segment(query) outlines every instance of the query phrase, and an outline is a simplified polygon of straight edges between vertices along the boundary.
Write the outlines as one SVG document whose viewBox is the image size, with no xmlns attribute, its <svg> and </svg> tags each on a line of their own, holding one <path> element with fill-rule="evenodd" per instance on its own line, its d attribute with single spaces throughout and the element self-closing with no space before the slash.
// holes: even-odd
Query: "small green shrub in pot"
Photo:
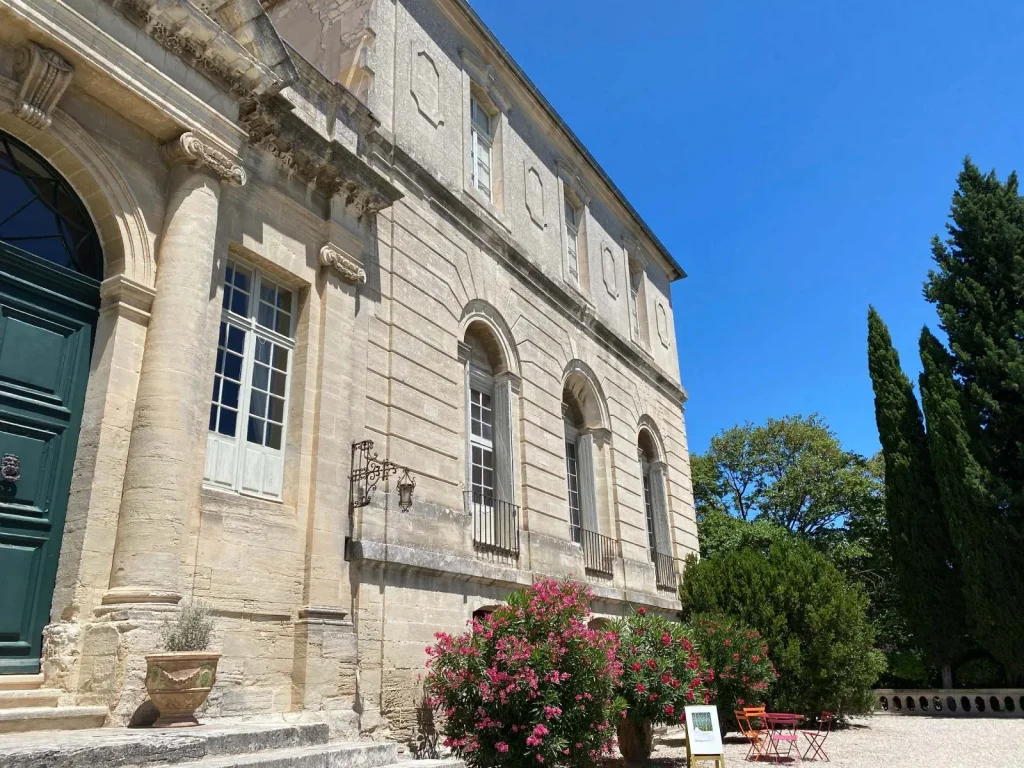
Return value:
<svg viewBox="0 0 1024 768">
<path fill-rule="evenodd" d="M 474 620 L 468 633 L 456 636 L 437 632 L 435 644 L 427 648 L 428 670 L 424 686 L 427 704 L 441 715 L 444 744 L 472 768 L 530 768 L 560 766 L 587 768 L 611 751 L 614 741 L 614 682 L 618 674 L 615 655 L 616 635 L 589 628 L 589 591 L 577 583 L 546 580 L 511 595 L 507 603 L 482 620 Z"/>
<path fill-rule="evenodd" d="M 154 725 L 158 727 L 179 727 L 199 724 L 194 713 L 206 700 L 216 680 L 217 665 L 221 654 L 208 651 L 214 627 L 208 607 L 200 601 L 190 601 L 182 606 L 175 620 L 165 625 L 162 639 L 165 651 L 147 655 L 146 688 L 154 705 L 160 714 Z"/>
<path fill-rule="evenodd" d="M 683 625 L 649 613 L 644 607 L 639 607 L 630 616 L 614 621 L 611 628 L 619 637 L 618 660 L 622 668 L 622 675 L 618 682 L 617 694 L 626 707 L 618 726 L 619 750 L 628 762 L 641 762 L 650 756 L 654 724 L 677 724 L 684 721 L 684 707 L 688 704 L 704 704 L 709 702 L 712 693 L 705 686 L 707 669 L 694 642 L 691 631 Z"/>
<path fill-rule="evenodd" d="M 162 640 L 165 650 L 169 652 L 204 651 L 208 649 L 213 631 L 213 623 L 206 603 L 198 600 L 194 600 L 185 604 L 181 609 L 175 621 L 166 623 L 163 631 Z"/>
</svg>

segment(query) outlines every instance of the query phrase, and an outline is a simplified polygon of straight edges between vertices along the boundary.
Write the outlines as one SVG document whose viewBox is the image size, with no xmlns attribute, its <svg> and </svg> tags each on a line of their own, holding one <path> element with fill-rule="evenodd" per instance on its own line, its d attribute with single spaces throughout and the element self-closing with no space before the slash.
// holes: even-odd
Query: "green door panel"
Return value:
<svg viewBox="0 0 1024 768">
<path fill-rule="evenodd" d="M 97 281 L 0 243 L 0 456 L 16 456 L 21 466 L 17 482 L 0 482 L 0 673 L 34 673 L 39 670 L 43 628 L 48 621 L 87 382 L 99 297 Z"/>
</svg>

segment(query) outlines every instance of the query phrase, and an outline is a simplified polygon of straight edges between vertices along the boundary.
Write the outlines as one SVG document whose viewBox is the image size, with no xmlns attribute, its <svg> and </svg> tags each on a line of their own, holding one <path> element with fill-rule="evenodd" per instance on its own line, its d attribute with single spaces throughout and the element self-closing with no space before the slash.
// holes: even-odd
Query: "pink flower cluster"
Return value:
<svg viewBox="0 0 1024 768">
<path fill-rule="evenodd" d="M 510 597 L 508 603 L 484 619 L 471 621 L 468 633 L 457 636 L 439 632 L 428 650 L 428 673 L 424 683 L 427 704 L 443 715 L 445 743 L 472 768 L 522 768 L 539 764 L 583 768 L 610 751 L 613 744 L 614 685 L 622 670 L 617 658 L 618 638 L 614 633 L 599 632 L 588 627 L 590 593 L 580 584 L 544 580 Z"/>
</svg>

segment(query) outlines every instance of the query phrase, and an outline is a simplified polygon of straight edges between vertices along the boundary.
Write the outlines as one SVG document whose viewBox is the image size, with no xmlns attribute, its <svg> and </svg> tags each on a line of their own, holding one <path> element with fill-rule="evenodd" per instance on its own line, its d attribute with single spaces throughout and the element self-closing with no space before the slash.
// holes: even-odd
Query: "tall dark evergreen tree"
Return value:
<svg viewBox="0 0 1024 768">
<path fill-rule="evenodd" d="M 971 633 L 976 642 L 1001 663 L 1011 678 L 1019 678 L 1024 672 L 1024 562 L 1019 534 L 1012 523 L 1011 512 L 999 495 L 1001 486 L 977 457 L 988 459 L 984 447 L 985 437 L 978 424 L 971 424 L 966 414 L 969 408 L 963 387 L 953 376 L 955 362 L 935 336 L 924 328 L 920 342 L 923 367 L 920 384 L 927 421 L 930 453 L 949 527 L 956 546 Z"/>
<path fill-rule="evenodd" d="M 910 381 L 903 372 L 887 326 L 872 306 L 868 315 L 868 361 L 875 397 L 876 418 L 885 466 L 885 500 L 891 551 L 905 614 L 912 634 L 931 662 L 943 667 L 944 685 L 951 685 L 950 668 L 967 648 L 964 599 L 954 561 L 954 551 L 934 474 L 921 412 Z"/>
<path fill-rule="evenodd" d="M 962 387 L 965 407 L 979 428 L 979 448 L 985 451 L 985 464 L 1000 487 L 996 492 L 1015 510 L 1024 509 L 1024 201 L 1019 194 L 1017 176 L 1013 172 L 1003 184 L 993 172 L 984 175 L 968 158 L 958 178 L 958 189 L 953 195 L 947 241 L 933 238 L 932 249 L 937 268 L 930 272 L 925 288 L 926 298 L 935 304 L 953 356 L 953 372 Z M 1016 517 L 1018 528 L 1024 521 L 1019 513 Z"/>
</svg>

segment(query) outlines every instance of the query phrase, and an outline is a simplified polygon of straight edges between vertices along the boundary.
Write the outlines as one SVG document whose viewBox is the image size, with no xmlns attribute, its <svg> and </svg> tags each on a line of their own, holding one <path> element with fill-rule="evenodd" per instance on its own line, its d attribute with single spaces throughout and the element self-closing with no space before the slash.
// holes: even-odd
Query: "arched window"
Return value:
<svg viewBox="0 0 1024 768">
<path fill-rule="evenodd" d="M 102 254 L 96 230 L 85 208 L 72 188 L 45 160 L 28 147 L 10 136 L 0 133 L 0 240 L 58 265 L 98 280 L 103 278 Z"/>
<path fill-rule="evenodd" d="M 466 486 L 467 506 L 473 516 L 474 541 L 477 546 L 509 553 L 518 553 L 518 508 L 515 503 L 513 456 L 512 406 L 517 388 L 517 377 L 508 370 L 502 345 L 491 327 L 478 319 L 467 326 L 462 347 L 466 368 Z"/>
<path fill-rule="evenodd" d="M 615 540 L 601 533 L 601 522 L 603 517 L 606 530 L 610 530 L 610 521 L 607 509 L 607 478 L 605 449 L 610 433 L 606 426 L 607 419 L 602 397 L 589 369 L 578 360 L 570 364 L 563 386 L 562 406 L 566 469 L 569 535 L 571 541 L 582 546 L 586 569 L 610 574 L 615 553 Z"/>
<path fill-rule="evenodd" d="M 648 428 L 641 428 L 638 437 L 638 455 L 642 484 L 642 494 L 645 517 L 649 556 L 655 567 L 658 587 L 674 588 L 676 583 L 669 525 L 669 512 L 665 473 L 665 467 L 657 441 Z"/>
</svg>

